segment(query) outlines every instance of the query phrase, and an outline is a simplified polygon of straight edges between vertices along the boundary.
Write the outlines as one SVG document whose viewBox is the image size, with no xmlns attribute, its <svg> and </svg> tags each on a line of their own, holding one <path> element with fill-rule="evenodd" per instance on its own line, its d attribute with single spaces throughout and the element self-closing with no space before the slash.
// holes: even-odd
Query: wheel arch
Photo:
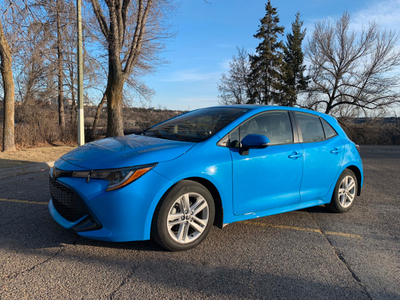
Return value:
<svg viewBox="0 0 400 300">
<path fill-rule="evenodd" d="M 360 196 L 361 192 L 362 184 L 362 177 L 360 169 L 356 166 L 352 165 L 345 168 L 351 170 L 355 175 L 357 179 L 357 196 Z"/>
<path fill-rule="evenodd" d="M 194 181 L 204 186 L 211 194 L 213 198 L 215 207 L 215 214 L 214 225 L 218 227 L 219 228 L 223 228 L 223 209 L 222 202 L 220 194 L 218 190 L 213 183 L 208 180 L 204 178 L 198 177 L 190 177 L 183 180 L 187 180 Z"/>
<path fill-rule="evenodd" d="M 215 207 L 215 216 L 213 225 L 217 226 L 219 228 L 223 228 L 223 209 L 222 202 L 220 194 L 218 190 L 213 183 L 208 180 L 204 178 L 198 177 L 187 177 L 189 178 L 184 178 L 176 182 L 165 191 L 163 195 L 158 202 L 156 207 L 157 207 L 161 204 L 163 199 L 168 192 L 177 184 L 182 181 L 191 181 L 196 182 L 204 186 L 211 194 L 213 198 Z M 152 220 L 153 220 L 156 209 L 155 209 L 153 213 Z"/>
</svg>

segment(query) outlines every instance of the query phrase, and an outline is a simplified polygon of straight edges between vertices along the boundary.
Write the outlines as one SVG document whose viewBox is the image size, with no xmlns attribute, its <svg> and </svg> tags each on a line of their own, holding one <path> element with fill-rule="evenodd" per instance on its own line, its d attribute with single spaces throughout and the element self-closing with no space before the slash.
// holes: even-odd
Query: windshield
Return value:
<svg viewBox="0 0 400 300">
<path fill-rule="evenodd" d="M 176 117 L 154 126 L 144 131 L 143 134 L 145 135 L 168 139 L 195 142 L 200 142 L 209 138 L 249 110 L 244 108 L 220 107 L 216 108 L 205 108 L 189 112 Z"/>
</svg>

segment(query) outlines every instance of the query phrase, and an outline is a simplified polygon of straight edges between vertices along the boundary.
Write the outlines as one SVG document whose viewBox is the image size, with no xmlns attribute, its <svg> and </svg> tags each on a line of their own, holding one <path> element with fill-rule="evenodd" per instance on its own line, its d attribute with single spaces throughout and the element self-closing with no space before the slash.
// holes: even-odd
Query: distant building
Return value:
<svg viewBox="0 0 400 300">
<path fill-rule="evenodd" d="M 53 98 L 45 100 L 45 103 L 49 105 L 58 105 L 58 98 L 56 97 Z M 84 100 L 83 106 L 88 107 L 94 106 L 94 104 L 91 100 L 85 99 Z M 72 106 L 73 102 L 73 100 L 71 99 L 64 99 L 64 106 Z M 75 100 L 76 106 L 77 104 L 77 100 Z"/>
</svg>

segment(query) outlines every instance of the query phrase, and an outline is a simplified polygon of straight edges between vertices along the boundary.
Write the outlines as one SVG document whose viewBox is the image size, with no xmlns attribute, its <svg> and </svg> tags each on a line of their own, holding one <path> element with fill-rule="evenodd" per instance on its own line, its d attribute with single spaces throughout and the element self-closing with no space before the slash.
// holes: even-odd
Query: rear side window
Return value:
<svg viewBox="0 0 400 300">
<path fill-rule="evenodd" d="M 296 115 L 301 129 L 303 140 L 303 142 L 316 142 L 321 141 L 325 139 L 325 136 L 323 128 L 319 118 L 320 117 L 309 114 L 296 112 Z"/>
<path fill-rule="evenodd" d="M 337 135 L 337 133 L 326 121 L 321 118 L 321 120 L 325 134 L 325 138 L 328 139 L 333 137 Z"/>
</svg>

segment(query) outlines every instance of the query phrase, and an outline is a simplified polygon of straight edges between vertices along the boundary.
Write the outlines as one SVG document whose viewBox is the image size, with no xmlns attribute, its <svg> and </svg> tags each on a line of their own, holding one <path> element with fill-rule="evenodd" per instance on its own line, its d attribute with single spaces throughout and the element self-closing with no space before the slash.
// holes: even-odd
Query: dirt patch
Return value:
<svg viewBox="0 0 400 300">
<path fill-rule="evenodd" d="M 31 148 L 13 151 L 7 152 L 0 152 L 0 168 L 6 168 L 19 166 L 25 164 L 33 163 L 38 162 L 47 162 L 54 161 L 66 153 L 76 148 L 71 146 L 57 146 L 55 147 L 43 147 Z"/>
</svg>

